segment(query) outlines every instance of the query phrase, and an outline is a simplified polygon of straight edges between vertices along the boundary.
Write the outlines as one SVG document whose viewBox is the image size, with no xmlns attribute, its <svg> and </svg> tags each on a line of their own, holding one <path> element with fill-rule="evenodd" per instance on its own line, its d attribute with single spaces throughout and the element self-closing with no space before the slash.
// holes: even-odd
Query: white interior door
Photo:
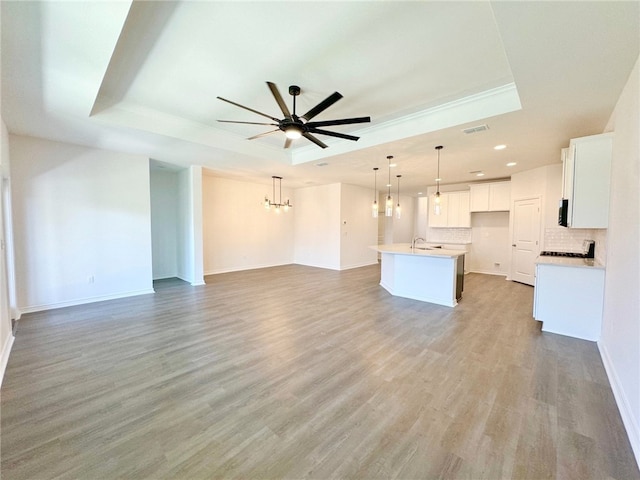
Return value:
<svg viewBox="0 0 640 480">
<path fill-rule="evenodd" d="M 514 211 L 512 249 L 511 276 L 512 280 L 534 286 L 535 282 L 535 260 L 539 253 L 540 227 L 540 198 L 531 198 L 533 199 L 519 200 L 514 201 Z"/>
</svg>

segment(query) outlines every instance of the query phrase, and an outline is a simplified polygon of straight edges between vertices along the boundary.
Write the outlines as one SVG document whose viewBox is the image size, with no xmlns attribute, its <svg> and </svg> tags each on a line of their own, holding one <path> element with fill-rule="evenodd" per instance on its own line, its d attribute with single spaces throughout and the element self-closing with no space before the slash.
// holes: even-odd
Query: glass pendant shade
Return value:
<svg viewBox="0 0 640 480">
<path fill-rule="evenodd" d="M 374 218 L 378 218 L 378 211 L 377 194 L 378 196 L 377 187 L 377 175 L 378 167 L 373 167 L 374 173 L 374 200 L 372 204 L 372 217 Z"/>
<path fill-rule="evenodd" d="M 387 185 L 388 189 L 388 194 L 386 198 L 385 209 L 385 217 L 393 217 L 393 199 L 391 195 L 391 177 L 390 172 L 391 164 L 391 160 L 394 156 L 387 156 L 388 164 L 388 181 Z"/>
<path fill-rule="evenodd" d="M 441 215 L 441 201 L 439 189 L 440 177 L 440 151 L 444 146 L 436 146 L 435 148 L 437 151 L 437 175 L 436 182 L 437 190 L 435 195 L 434 206 L 434 211 L 435 215 Z"/>
<path fill-rule="evenodd" d="M 393 198 L 389 195 L 388 195 L 386 200 L 385 207 L 385 216 L 390 217 L 393 215 Z"/>
<path fill-rule="evenodd" d="M 398 188 L 397 191 L 397 199 L 398 199 L 396 207 L 396 218 L 399 219 L 401 218 L 401 214 L 400 197 L 400 181 L 401 175 L 397 175 Z"/>
</svg>

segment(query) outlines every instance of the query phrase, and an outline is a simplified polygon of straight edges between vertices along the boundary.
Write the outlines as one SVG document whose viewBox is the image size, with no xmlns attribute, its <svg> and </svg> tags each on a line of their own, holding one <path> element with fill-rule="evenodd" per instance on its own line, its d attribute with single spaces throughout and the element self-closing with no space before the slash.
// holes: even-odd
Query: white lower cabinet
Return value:
<svg viewBox="0 0 640 480">
<path fill-rule="evenodd" d="M 600 339 L 603 307 L 605 271 L 603 267 L 574 266 L 538 263 L 536 267 L 536 274 L 534 296 L 534 318 L 542 322 L 542 331 L 559 334 L 592 341 L 596 341 Z"/>
</svg>

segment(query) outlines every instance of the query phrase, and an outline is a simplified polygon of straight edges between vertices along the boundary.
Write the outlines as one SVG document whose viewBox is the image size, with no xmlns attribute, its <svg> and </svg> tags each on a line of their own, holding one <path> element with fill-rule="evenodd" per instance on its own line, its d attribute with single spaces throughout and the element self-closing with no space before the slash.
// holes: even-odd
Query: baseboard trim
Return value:
<svg viewBox="0 0 640 480">
<path fill-rule="evenodd" d="M 267 268 L 290 265 L 294 264 L 290 262 L 288 263 L 267 264 L 255 265 L 251 265 L 221 269 L 216 269 L 205 272 L 203 276 L 215 275 L 217 274 L 228 273 L 260 269 Z"/>
<path fill-rule="evenodd" d="M 0 359 L 0 387 L 1 387 L 4 377 L 5 372 L 7 367 L 10 354 L 15 338 L 13 334 L 9 334 L 7 339 L 3 347 Z"/>
<path fill-rule="evenodd" d="M 501 272 L 490 271 L 476 270 L 470 269 L 469 272 L 470 273 L 486 274 L 489 275 L 502 276 L 506 277 L 508 276 L 507 273 Z"/>
<path fill-rule="evenodd" d="M 606 372 L 619 410 L 633 451 L 638 465 L 640 465 L 640 428 L 639 419 L 635 418 L 633 411 L 626 396 L 606 348 L 602 342 L 598 341 L 597 343 L 603 363 Z"/>
<path fill-rule="evenodd" d="M 350 265 L 341 267 L 340 270 L 346 270 L 364 267 L 366 266 L 375 265 L 379 263 L 377 259 L 374 261 L 363 263 Z"/>
<path fill-rule="evenodd" d="M 91 303 L 124 298 L 146 294 L 154 294 L 155 290 L 153 288 L 149 289 L 139 290 L 116 294 L 90 297 L 72 300 L 64 302 L 60 302 L 23 307 L 20 307 L 21 314 L 31 313 L 35 312 L 55 309 Z"/>
</svg>

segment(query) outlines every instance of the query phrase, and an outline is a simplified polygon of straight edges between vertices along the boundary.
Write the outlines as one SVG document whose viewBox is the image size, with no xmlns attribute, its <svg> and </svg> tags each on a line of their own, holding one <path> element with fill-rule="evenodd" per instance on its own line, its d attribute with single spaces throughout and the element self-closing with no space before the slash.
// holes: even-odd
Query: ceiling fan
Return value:
<svg viewBox="0 0 640 480">
<path fill-rule="evenodd" d="M 276 126 L 277 129 L 247 138 L 250 140 L 263 137 L 281 131 L 285 133 L 286 137 L 284 148 L 290 148 L 293 139 L 304 137 L 322 148 L 328 147 L 312 134 L 319 134 L 357 141 L 359 137 L 325 130 L 317 127 L 362 123 L 371 122 L 370 117 L 362 117 L 312 122 L 310 120 L 342 98 L 341 93 L 335 92 L 300 117 L 296 113 L 296 98 L 301 92 L 300 87 L 295 85 L 289 86 L 289 94 L 293 96 L 293 113 L 290 112 L 276 85 L 271 82 L 266 82 L 270 90 L 282 112 L 285 118 L 279 119 L 274 117 L 218 96 L 218 99 L 270 119 L 276 123 L 246 122 L 242 121 L 218 120 L 218 122 Z"/>
</svg>

